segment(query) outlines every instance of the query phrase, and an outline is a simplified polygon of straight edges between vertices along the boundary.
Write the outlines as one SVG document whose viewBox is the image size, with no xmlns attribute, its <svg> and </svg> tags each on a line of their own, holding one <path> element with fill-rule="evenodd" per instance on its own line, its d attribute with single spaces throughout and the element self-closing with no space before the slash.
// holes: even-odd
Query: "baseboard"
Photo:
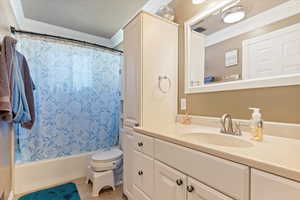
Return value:
<svg viewBox="0 0 300 200">
<path fill-rule="evenodd" d="M 15 165 L 15 176 L 14 194 L 22 194 L 46 188 L 55 185 L 64 183 L 80 178 L 85 177 L 90 157 L 94 152 L 82 154 L 77 155 L 64 157 L 48 160 L 19 164 Z"/>
</svg>

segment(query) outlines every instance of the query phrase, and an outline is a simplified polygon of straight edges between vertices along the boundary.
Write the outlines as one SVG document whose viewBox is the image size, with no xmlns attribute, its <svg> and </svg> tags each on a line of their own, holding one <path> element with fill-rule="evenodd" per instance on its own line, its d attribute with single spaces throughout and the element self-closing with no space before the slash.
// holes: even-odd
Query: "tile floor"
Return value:
<svg viewBox="0 0 300 200">
<path fill-rule="evenodd" d="M 72 182 L 76 184 L 78 191 L 80 195 L 81 200 L 127 200 L 127 198 L 123 196 L 122 186 L 121 185 L 117 187 L 115 191 L 109 190 L 101 191 L 99 197 L 93 197 L 91 196 L 92 186 L 91 184 L 85 184 L 85 178 L 81 178 L 73 181 Z M 16 200 L 22 196 L 24 195 L 18 195 L 20 196 L 16 196 L 15 199 Z"/>
</svg>

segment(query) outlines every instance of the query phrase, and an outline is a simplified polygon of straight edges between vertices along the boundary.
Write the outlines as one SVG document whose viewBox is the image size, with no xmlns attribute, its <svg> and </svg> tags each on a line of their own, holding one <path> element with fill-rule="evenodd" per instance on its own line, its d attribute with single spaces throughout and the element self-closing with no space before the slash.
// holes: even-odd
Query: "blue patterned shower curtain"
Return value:
<svg viewBox="0 0 300 200">
<path fill-rule="evenodd" d="M 28 130 L 21 128 L 16 128 L 16 149 L 17 157 L 21 162 L 32 161 L 47 159 L 93 151 L 109 148 L 118 144 L 119 128 L 120 94 L 120 76 L 119 72 L 121 65 L 122 56 L 121 55 L 99 49 L 84 47 L 73 44 L 41 39 L 19 36 L 17 49 L 27 58 L 30 69 L 32 78 L 36 88 L 34 92 L 35 97 L 36 117 L 36 121 L 32 130 Z"/>
</svg>

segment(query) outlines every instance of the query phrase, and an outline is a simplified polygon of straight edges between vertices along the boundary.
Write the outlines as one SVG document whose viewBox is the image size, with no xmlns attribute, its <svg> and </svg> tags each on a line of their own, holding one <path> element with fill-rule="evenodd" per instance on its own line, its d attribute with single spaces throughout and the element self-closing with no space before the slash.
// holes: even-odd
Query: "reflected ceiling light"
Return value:
<svg viewBox="0 0 300 200">
<path fill-rule="evenodd" d="M 241 6 L 234 6 L 236 7 L 232 7 L 227 9 L 223 11 L 222 15 L 222 19 L 224 23 L 229 23 L 229 24 L 238 22 L 245 18 L 246 14 L 246 13 L 243 7 Z"/>
<path fill-rule="evenodd" d="M 192 0 L 193 4 L 199 4 L 205 2 L 207 0 Z"/>
</svg>

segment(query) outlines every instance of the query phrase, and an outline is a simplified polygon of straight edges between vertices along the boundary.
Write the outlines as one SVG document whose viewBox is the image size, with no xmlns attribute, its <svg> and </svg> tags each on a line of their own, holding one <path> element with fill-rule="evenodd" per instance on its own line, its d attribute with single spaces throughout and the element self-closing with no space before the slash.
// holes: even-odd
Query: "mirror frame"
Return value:
<svg viewBox="0 0 300 200">
<path fill-rule="evenodd" d="M 203 85 L 199 86 L 189 86 L 190 52 L 190 46 L 191 30 L 192 32 L 191 26 L 203 19 L 207 17 L 211 14 L 224 7 L 234 2 L 236 0 L 225 0 L 217 4 L 217 2 L 209 6 L 204 10 L 199 13 L 184 23 L 184 54 L 185 62 L 184 60 L 185 70 L 185 94 L 202 93 L 223 91 L 236 90 L 257 88 L 276 87 L 283 86 L 296 85 L 300 85 L 300 75 L 299 73 L 287 75 L 281 75 L 272 77 L 258 78 L 245 80 L 240 80 L 228 82 L 205 85 L 203 79 Z M 295 0 L 290 0 L 291 4 L 291 8 L 295 3 L 300 5 L 300 1 L 296 2 L 292 2 Z M 242 73 L 242 79 L 244 78 L 244 73 Z"/>
</svg>

